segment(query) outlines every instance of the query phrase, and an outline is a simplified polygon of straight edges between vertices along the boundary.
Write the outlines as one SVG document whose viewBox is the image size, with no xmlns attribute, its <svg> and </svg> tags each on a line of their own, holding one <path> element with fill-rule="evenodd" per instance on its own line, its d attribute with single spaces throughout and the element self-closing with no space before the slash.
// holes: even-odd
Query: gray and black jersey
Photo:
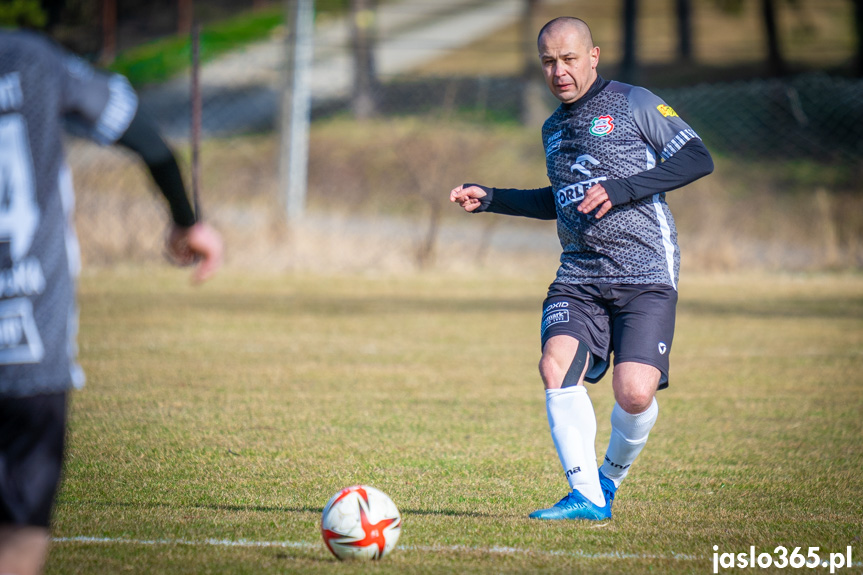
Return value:
<svg viewBox="0 0 863 575">
<path fill-rule="evenodd" d="M 544 124 L 542 134 L 550 187 L 534 190 L 490 189 L 481 211 L 556 220 L 562 253 L 556 281 L 565 284 L 666 284 L 676 289 L 680 262 L 675 224 L 665 200 L 665 192 L 688 183 L 713 171 L 712 159 L 695 132 L 664 102 L 646 89 L 599 78 L 582 98 L 571 104 L 561 104 Z M 600 182 L 606 190 L 613 207 L 600 219 L 595 218 L 595 213 L 581 214 L 577 209 L 587 189 Z"/>
<path fill-rule="evenodd" d="M 614 207 L 600 219 L 576 211 L 587 189 L 606 180 L 626 178 L 655 167 L 659 158 L 667 159 L 697 135 L 668 105 L 646 89 L 612 81 L 591 98 L 568 105 L 562 104 L 544 124 L 542 133 L 546 156 L 547 171 L 556 204 L 558 233 L 563 250 L 557 281 L 575 284 L 677 284 L 680 258 L 674 221 L 662 193 Z"/>
<path fill-rule="evenodd" d="M 75 280 L 79 266 L 79 255 L 71 219 L 74 200 L 69 170 L 64 161 L 62 135 L 66 122 L 72 122 L 83 133 L 101 144 L 113 143 L 124 133 L 135 114 L 138 99 L 124 77 L 99 73 L 88 64 L 37 35 L 24 32 L 0 31 L 0 396 L 22 396 L 63 391 L 83 384 L 83 376 L 76 362 L 77 312 L 75 302 Z"/>
</svg>

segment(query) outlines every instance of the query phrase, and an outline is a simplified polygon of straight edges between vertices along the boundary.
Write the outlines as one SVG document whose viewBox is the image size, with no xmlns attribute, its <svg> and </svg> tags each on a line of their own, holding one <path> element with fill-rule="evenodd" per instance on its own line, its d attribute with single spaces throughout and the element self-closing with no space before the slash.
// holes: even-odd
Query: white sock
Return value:
<svg viewBox="0 0 863 575">
<path fill-rule="evenodd" d="M 546 390 L 546 400 L 547 414 L 552 437 L 561 463 L 571 488 L 577 490 L 593 503 L 601 507 L 606 504 L 599 482 L 596 460 L 595 438 L 596 434 L 596 418 L 592 403 L 584 386 L 572 386 L 566 388 Z"/>
<path fill-rule="evenodd" d="M 641 414 L 628 414 L 616 402 L 611 415 L 612 429 L 608 447 L 601 470 L 604 475 L 619 486 L 628 473 L 630 467 L 643 448 L 646 443 L 650 432 L 656 421 L 658 414 L 658 404 L 654 398 L 649 408 Z"/>
</svg>

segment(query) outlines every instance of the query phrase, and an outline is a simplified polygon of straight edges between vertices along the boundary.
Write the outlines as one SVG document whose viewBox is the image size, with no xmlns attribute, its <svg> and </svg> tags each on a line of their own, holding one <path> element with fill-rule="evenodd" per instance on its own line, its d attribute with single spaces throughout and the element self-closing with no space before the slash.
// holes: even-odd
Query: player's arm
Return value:
<svg viewBox="0 0 863 575">
<path fill-rule="evenodd" d="M 136 94 L 126 78 L 120 75 L 100 72 L 81 59 L 64 51 L 58 46 L 52 46 L 57 53 L 58 78 L 61 85 L 62 103 L 67 129 L 104 145 L 119 143 L 134 151 L 142 158 L 169 204 L 174 224 L 168 242 L 168 251 L 178 263 L 188 264 L 201 260 L 193 277 L 199 281 L 208 278 L 220 266 L 222 251 L 221 240 L 217 232 L 202 222 L 196 223 L 195 216 L 188 200 L 174 155 L 160 136 L 154 123 L 140 111 Z"/>
<path fill-rule="evenodd" d="M 547 220 L 554 220 L 557 216 L 552 187 L 525 190 L 517 189 L 492 188 L 475 184 L 464 184 L 451 191 L 450 201 L 458 203 L 467 211 L 473 213 L 485 212 L 526 217 Z"/>
<path fill-rule="evenodd" d="M 125 132 L 117 142 L 138 154 L 147 167 L 157 185 L 169 204 L 173 225 L 168 241 L 168 249 L 173 258 L 180 264 L 189 265 L 200 259 L 194 278 L 198 281 L 203 281 L 212 275 L 221 264 L 222 252 L 221 240 L 217 232 L 205 223 L 196 221 L 196 217 L 188 199 L 180 170 L 173 152 L 161 137 L 155 124 L 145 113 L 138 109 Z"/>
<path fill-rule="evenodd" d="M 649 197 L 655 194 L 667 192 L 684 186 L 713 172 L 714 166 L 711 155 L 700 139 L 695 138 L 688 141 L 679 151 L 657 166 L 628 178 L 606 181 L 602 183 L 613 206 L 615 206 Z"/>
<path fill-rule="evenodd" d="M 137 153 L 150 172 L 155 182 L 168 202 L 174 224 L 179 227 L 189 228 L 196 223 L 196 218 L 187 196 L 179 167 L 172 151 L 160 136 L 154 122 L 139 109 L 135 114 L 127 129 L 117 143 Z"/>
<path fill-rule="evenodd" d="M 650 169 L 626 178 L 605 181 L 588 189 L 578 208 L 579 212 L 587 214 L 596 210 L 594 217 L 600 218 L 613 207 L 642 199 L 679 188 L 711 173 L 714 167 L 710 154 L 694 130 L 679 117 L 676 112 L 655 95 L 645 89 L 634 87 L 627 93 L 633 119 L 645 142 L 657 150 L 664 161 Z"/>
</svg>

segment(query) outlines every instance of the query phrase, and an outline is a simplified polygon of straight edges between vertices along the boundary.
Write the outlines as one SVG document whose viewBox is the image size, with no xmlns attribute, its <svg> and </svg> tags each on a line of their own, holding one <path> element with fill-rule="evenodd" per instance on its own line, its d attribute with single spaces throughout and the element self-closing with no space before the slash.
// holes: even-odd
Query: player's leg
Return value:
<svg viewBox="0 0 863 575">
<path fill-rule="evenodd" d="M 47 554 L 50 537 L 48 528 L 0 525 L 0 574 L 21 575 L 38 575 L 42 570 Z"/>
<path fill-rule="evenodd" d="M 612 430 L 601 471 L 603 477 L 613 482 L 612 499 L 614 493 L 628 473 L 631 466 L 644 447 L 658 416 L 658 405 L 654 397 L 659 385 L 661 372 L 653 366 L 634 362 L 625 362 L 615 365 L 613 379 L 615 402 L 611 416 Z M 606 492 L 610 488 L 606 484 Z"/>
<path fill-rule="evenodd" d="M 552 438 L 571 489 L 578 491 L 593 503 L 601 507 L 605 505 L 595 464 L 596 460 L 595 438 L 596 434 L 596 418 L 592 403 L 583 382 L 590 363 L 590 352 L 586 345 L 567 335 L 556 335 L 546 342 L 539 368 L 545 386 L 547 415 Z"/>
<path fill-rule="evenodd" d="M 658 405 L 655 398 L 656 391 L 668 385 L 669 354 L 673 337 L 677 292 L 669 286 L 619 286 L 613 290 L 617 306 L 612 312 L 613 343 L 615 351 L 613 386 L 616 402 L 611 415 L 612 432 L 600 472 L 600 479 L 606 499 L 613 500 L 616 491 L 645 445 L 658 416 Z"/>
<path fill-rule="evenodd" d="M 65 435 L 66 392 L 23 398 L 0 398 L 0 574 L 36 574 L 41 572 L 48 551 L 50 515 L 60 479 Z"/>
<path fill-rule="evenodd" d="M 552 438 L 571 492 L 553 507 L 539 510 L 531 514 L 531 518 L 548 519 L 606 519 L 605 504 L 596 467 L 596 418 L 592 403 L 583 384 L 588 372 L 597 371 L 601 375 L 607 365 L 607 360 L 600 360 L 596 371 L 592 369 L 597 351 L 607 358 L 608 341 L 601 338 L 609 331 L 593 324 L 598 319 L 601 323 L 604 312 L 593 304 L 591 296 L 575 288 L 565 288 L 570 292 L 565 295 L 554 294 L 554 284 L 545 303 L 542 325 L 542 357 L 538 367 L 545 386 L 547 415 Z"/>
</svg>

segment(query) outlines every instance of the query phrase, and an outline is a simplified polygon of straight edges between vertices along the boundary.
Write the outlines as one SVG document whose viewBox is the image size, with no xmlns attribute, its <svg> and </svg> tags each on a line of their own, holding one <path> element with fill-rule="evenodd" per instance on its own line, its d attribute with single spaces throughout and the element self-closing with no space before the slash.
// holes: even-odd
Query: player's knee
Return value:
<svg viewBox="0 0 863 575">
<path fill-rule="evenodd" d="M 626 413 L 635 414 L 643 413 L 649 408 L 657 391 L 661 377 L 661 373 L 657 368 L 643 364 L 631 362 L 616 364 L 613 382 L 615 400 Z"/>
<path fill-rule="evenodd" d="M 625 392 L 617 394 L 616 401 L 625 412 L 633 415 L 643 413 L 650 407 L 655 395 L 655 389 L 645 386 L 634 389 L 629 389 Z"/>
<path fill-rule="evenodd" d="M 561 387 L 565 373 L 560 367 L 555 359 L 550 354 L 543 354 L 539 362 L 538 369 L 543 382 L 546 389 L 556 389 Z"/>
<path fill-rule="evenodd" d="M 554 389 L 578 385 L 582 380 L 585 372 L 592 364 L 592 356 L 587 346 L 579 342 L 569 363 L 551 353 L 544 353 L 539 363 L 539 370 L 546 389 Z"/>
</svg>

